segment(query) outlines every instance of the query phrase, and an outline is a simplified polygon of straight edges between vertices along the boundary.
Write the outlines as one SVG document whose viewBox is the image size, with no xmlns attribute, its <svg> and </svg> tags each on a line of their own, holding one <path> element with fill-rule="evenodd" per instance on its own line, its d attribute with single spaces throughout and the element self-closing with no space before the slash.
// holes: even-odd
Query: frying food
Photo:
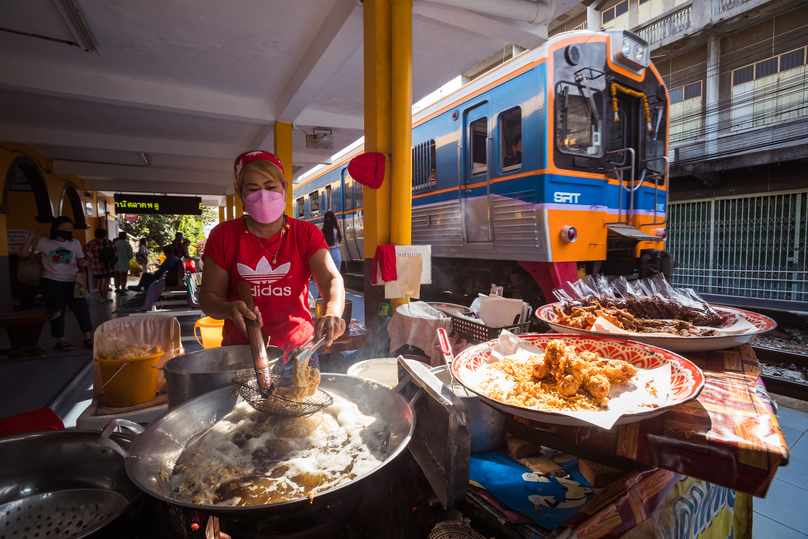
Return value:
<svg viewBox="0 0 808 539">
<path fill-rule="evenodd" d="M 293 359 L 293 370 L 292 375 L 293 385 L 286 387 L 280 387 L 275 391 L 275 395 L 299 402 L 301 402 L 305 397 L 314 395 L 316 392 L 321 380 L 320 370 L 311 368 L 308 362 L 300 362 Z"/>
<path fill-rule="evenodd" d="M 611 384 L 621 384 L 632 380 L 637 373 L 636 368 L 622 360 L 600 358 L 596 353 L 586 351 L 579 354 L 570 346 L 558 339 L 549 342 L 543 356 L 533 355 L 525 366 L 515 360 L 507 358 L 491 366 L 491 369 L 504 373 L 507 379 L 515 382 L 513 391 L 506 395 L 485 393 L 511 404 L 523 406 L 538 406 L 543 409 L 558 410 L 596 410 L 607 405 Z"/>
<path fill-rule="evenodd" d="M 640 318 L 636 317 L 624 309 L 619 309 L 613 306 L 602 307 L 599 302 L 593 301 L 589 306 L 569 306 L 569 313 L 554 305 L 557 323 L 570 327 L 587 330 L 591 329 L 598 317 L 602 317 L 614 325 L 624 330 L 639 333 L 666 333 L 679 336 L 712 336 L 717 335 L 716 330 L 696 327 L 690 322 L 683 320 L 665 320 Z"/>
</svg>

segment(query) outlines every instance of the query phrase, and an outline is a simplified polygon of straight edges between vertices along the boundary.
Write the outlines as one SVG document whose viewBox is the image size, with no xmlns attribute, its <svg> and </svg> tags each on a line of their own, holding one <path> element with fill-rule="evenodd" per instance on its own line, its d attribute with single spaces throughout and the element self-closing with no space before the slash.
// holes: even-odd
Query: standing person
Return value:
<svg viewBox="0 0 808 539">
<path fill-rule="evenodd" d="M 141 274 L 147 273 L 148 269 L 148 257 L 147 238 L 143 237 L 139 241 L 138 251 L 136 257 L 136 261 L 141 269 Z"/>
<path fill-rule="evenodd" d="M 240 155 L 234 164 L 237 191 L 248 215 L 221 223 L 212 230 L 205 247 L 203 273 L 199 299 L 202 310 L 211 317 L 225 320 L 222 347 L 247 343 L 245 320 L 257 320 L 264 336 L 269 336 L 273 345 L 299 347 L 312 338 L 326 337 L 327 346 L 345 331 L 345 323 L 341 316 L 344 306 L 345 292 L 342 278 L 329 255 L 323 235 L 313 224 L 285 217 L 287 182 L 281 161 L 269 152 L 255 151 Z M 308 284 L 312 275 L 324 299 L 325 314 L 313 324 L 308 305 Z M 251 285 L 256 309 L 251 311 L 239 298 L 238 285 L 243 280 Z M 286 364 L 287 371 L 291 372 L 291 364 Z"/>
<path fill-rule="evenodd" d="M 61 216 L 52 221 L 49 238 L 40 238 L 39 230 L 31 230 L 19 253 L 27 253 L 24 257 L 40 253 L 42 257 L 43 271 L 40 283 L 44 303 L 47 309 L 61 311 L 60 316 L 51 321 L 51 335 L 57 339 L 56 350 L 63 351 L 74 350 L 73 346 L 64 340 L 66 307 L 70 307 L 74 314 L 84 335 L 84 347 L 92 350 L 93 340 L 91 336 L 92 326 L 86 298 L 75 298 L 73 293 L 75 278 L 78 269 L 86 269 L 88 264 L 79 241 L 72 238 L 73 222 L 69 217 Z"/>
<path fill-rule="evenodd" d="M 190 244 L 190 240 L 184 239 L 182 232 L 177 232 L 174 240 L 172 244 L 174 251 L 175 256 L 180 259 L 184 258 L 182 257 L 190 258 L 188 247 Z"/>
<path fill-rule="evenodd" d="M 87 256 L 92 261 L 92 271 L 99 293 L 99 302 L 105 303 L 114 301 L 109 296 L 110 287 L 111 281 L 115 274 L 115 266 L 118 260 L 116 248 L 112 241 L 107 238 L 107 230 L 102 228 L 96 228 L 94 233 L 95 239 L 87 242 L 84 250 Z"/>
<path fill-rule="evenodd" d="M 330 255 L 338 271 L 341 269 L 341 260 L 340 245 L 343 239 L 337 218 L 332 211 L 327 211 L 324 216 L 324 221 L 322 227 L 322 231 L 329 249 Z"/>
<path fill-rule="evenodd" d="M 114 246 L 117 248 L 118 259 L 115 266 L 115 286 L 117 295 L 127 295 L 127 281 L 130 262 L 134 255 L 133 250 L 126 237 L 126 232 L 120 231 Z"/>
</svg>

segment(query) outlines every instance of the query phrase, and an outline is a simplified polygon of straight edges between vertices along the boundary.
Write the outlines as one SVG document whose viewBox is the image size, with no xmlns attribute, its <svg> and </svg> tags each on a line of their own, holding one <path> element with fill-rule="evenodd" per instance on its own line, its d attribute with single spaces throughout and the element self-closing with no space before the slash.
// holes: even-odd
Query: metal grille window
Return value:
<svg viewBox="0 0 808 539">
<path fill-rule="evenodd" d="M 319 193 L 316 191 L 309 194 L 310 207 L 311 217 L 315 216 L 319 214 L 320 200 Z"/>
<path fill-rule="evenodd" d="M 305 198 L 301 197 L 296 200 L 297 208 L 297 213 L 298 219 L 301 219 L 305 217 L 305 210 L 304 199 Z"/>
<path fill-rule="evenodd" d="M 808 104 L 805 99 L 805 61 L 806 47 L 802 48 L 734 70 L 733 74 L 732 103 L 731 111 L 732 123 L 731 128 L 735 130 L 766 125 L 808 115 Z"/>
<path fill-rule="evenodd" d="M 690 287 L 707 294 L 786 301 L 808 302 L 808 189 L 802 191 L 669 203 L 668 225 L 669 238 L 666 246 L 677 262 L 673 280 L 674 285 Z"/>
<path fill-rule="evenodd" d="M 436 146 L 434 140 L 430 140 L 413 147 L 412 154 L 412 193 L 418 193 L 434 189 L 436 185 Z"/>
</svg>

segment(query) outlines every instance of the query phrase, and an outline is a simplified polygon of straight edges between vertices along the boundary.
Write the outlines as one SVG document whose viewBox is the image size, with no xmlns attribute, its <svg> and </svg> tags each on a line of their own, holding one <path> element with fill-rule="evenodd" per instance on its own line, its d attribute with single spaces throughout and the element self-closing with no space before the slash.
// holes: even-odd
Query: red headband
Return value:
<svg viewBox="0 0 808 539">
<path fill-rule="evenodd" d="M 246 153 L 240 157 L 236 164 L 235 169 L 236 182 L 238 182 L 240 173 L 243 167 L 248 163 L 255 160 L 266 160 L 278 166 L 285 175 L 283 166 L 281 162 L 274 154 L 260 150 Z"/>
</svg>

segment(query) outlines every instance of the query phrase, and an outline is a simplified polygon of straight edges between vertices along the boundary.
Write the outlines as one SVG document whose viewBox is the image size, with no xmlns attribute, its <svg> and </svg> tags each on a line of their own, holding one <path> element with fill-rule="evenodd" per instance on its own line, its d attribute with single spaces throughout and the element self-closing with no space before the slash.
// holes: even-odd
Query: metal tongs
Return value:
<svg viewBox="0 0 808 539">
<path fill-rule="evenodd" d="M 256 375 L 258 383 L 258 388 L 263 395 L 269 394 L 272 383 L 272 377 L 263 337 L 257 320 L 249 320 L 245 319 L 245 323 L 250 345 Z M 237 284 L 240 298 L 246 305 L 249 310 L 253 311 L 255 306 L 249 282 L 241 281 Z"/>
<path fill-rule="evenodd" d="M 310 348 L 306 348 L 314 342 L 313 338 L 306 342 L 301 348 L 304 348 L 304 350 L 297 354 L 292 356 L 291 361 L 295 361 L 299 363 L 307 362 L 318 349 L 323 346 L 328 337 L 324 336 L 315 344 Z"/>
</svg>

